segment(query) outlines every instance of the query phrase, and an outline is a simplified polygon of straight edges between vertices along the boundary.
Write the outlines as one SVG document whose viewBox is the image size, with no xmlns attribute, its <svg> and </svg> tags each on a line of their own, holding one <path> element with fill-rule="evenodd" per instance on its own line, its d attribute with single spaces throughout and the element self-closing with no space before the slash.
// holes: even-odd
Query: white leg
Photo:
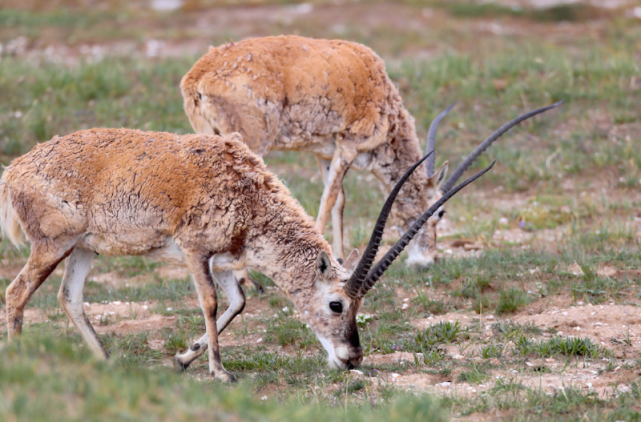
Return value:
<svg viewBox="0 0 641 422">
<path fill-rule="evenodd" d="M 335 255 L 340 259 L 344 261 L 343 238 L 343 212 L 345 200 L 344 191 L 341 180 L 338 194 L 334 205 L 331 212 L 332 222 L 332 228 L 333 240 L 332 244 Z M 328 187 L 332 165 L 332 161 L 323 159 L 317 157 L 323 180 L 325 187 L 323 198 L 326 198 L 326 193 L 329 189 Z M 323 208 L 322 199 L 321 201 L 321 211 Z M 319 221 L 320 219 L 320 211 L 319 213 Z"/>
<path fill-rule="evenodd" d="M 86 280 L 91 269 L 94 256 L 94 252 L 76 247 L 67 259 L 65 270 L 61 286 L 57 297 L 65 312 L 79 331 L 81 335 L 95 355 L 101 359 L 108 359 L 108 354 L 103 345 L 85 314 L 83 306 L 83 293 Z"/>
<path fill-rule="evenodd" d="M 225 271 L 223 272 L 213 272 L 212 274 L 217 283 L 222 289 L 224 294 L 230 302 L 229 306 L 217 321 L 217 331 L 219 335 L 228 325 L 233 319 L 243 311 L 245 304 L 245 297 L 242 289 L 235 276 L 233 271 Z M 206 352 L 208 346 L 209 338 L 206 333 L 200 339 L 193 343 L 185 353 L 179 353 L 174 357 L 174 362 L 177 369 L 185 370 L 193 361 Z"/>
</svg>

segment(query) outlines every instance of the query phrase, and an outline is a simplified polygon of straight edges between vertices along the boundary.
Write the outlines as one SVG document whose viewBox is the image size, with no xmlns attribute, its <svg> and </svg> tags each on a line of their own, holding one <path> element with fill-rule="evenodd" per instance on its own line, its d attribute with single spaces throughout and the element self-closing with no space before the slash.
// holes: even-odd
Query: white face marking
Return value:
<svg viewBox="0 0 641 422">
<path fill-rule="evenodd" d="M 317 337 L 327 352 L 328 354 L 328 366 L 333 369 L 346 369 L 346 366 L 336 355 L 333 344 L 327 339 L 316 333 Z"/>
<path fill-rule="evenodd" d="M 349 352 L 346 346 L 338 346 L 340 347 L 336 348 L 336 356 L 343 360 L 348 360 L 349 358 Z"/>
<path fill-rule="evenodd" d="M 435 262 L 433 258 L 425 255 L 426 251 L 420 248 L 418 240 L 424 232 L 424 227 L 420 229 L 420 230 L 412 241 L 411 241 L 406 249 L 408 256 L 406 263 L 409 266 L 413 266 L 426 267 L 431 265 Z"/>
</svg>

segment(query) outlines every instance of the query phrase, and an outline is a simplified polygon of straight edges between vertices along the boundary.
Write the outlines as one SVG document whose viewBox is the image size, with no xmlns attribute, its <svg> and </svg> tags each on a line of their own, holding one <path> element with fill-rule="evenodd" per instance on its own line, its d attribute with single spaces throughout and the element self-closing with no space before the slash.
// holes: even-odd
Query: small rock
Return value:
<svg viewBox="0 0 641 422">
<path fill-rule="evenodd" d="M 568 269 L 573 275 L 578 276 L 583 276 L 584 274 L 583 270 L 581 268 L 577 262 L 575 261 L 572 265 L 568 267 Z"/>
</svg>

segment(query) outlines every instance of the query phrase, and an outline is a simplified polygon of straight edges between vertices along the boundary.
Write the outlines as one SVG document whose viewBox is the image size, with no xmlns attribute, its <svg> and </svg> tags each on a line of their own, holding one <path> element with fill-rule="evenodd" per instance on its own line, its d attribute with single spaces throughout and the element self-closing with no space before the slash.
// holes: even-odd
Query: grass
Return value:
<svg viewBox="0 0 641 422">
<path fill-rule="evenodd" d="M 563 4 L 537 8 L 516 6 L 511 7 L 503 5 L 497 2 L 479 3 L 468 1 L 451 1 L 437 0 L 429 2 L 431 6 L 446 10 L 454 16 L 462 18 L 490 18 L 507 17 L 516 18 L 538 22 L 562 22 L 583 21 L 600 18 L 608 16 L 607 11 L 591 5 L 579 4 Z M 417 4 L 422 3 L 414 0 L 405 0 L 411 4 Z"/>
<path fill-rule="evenodd" d="M 526 293 L 519 289 L 511 288 L 500 292 L 500 296 L 498 305 L 496 309 L 496 313 L 500 315 L 505 314 L 513 313 L 515 312 L 528 303 L 528 297 Z"/>
<path fill-rule="evenodd" d="M 457 381 L 461 382 L 465 382 L 471 384 L 480 384 L 487 380 L 488 376 L 484 368 L 476 365 L 473 365 L 466 371 L 461 372 L 457 380 Z"/>
<path fill-rule="evenodd" d="M 63 419 L 82 420 L 191 420 L 195 417 L 212 417 L 218 420 L 285 420 L 302 418 L 310 421 L 344 420 L 407 420 L 445 421 L 447 417 L 437 402 L 427 397 L 416 398 L 404 397 L 372 410 L 368 407 L 326 408 L 319 412 L 318 406 L 293 399 L 281 403 L 275 400 L 261 401 L 252 397 L 251 388 L 245 384 L 232 388 L 216 383 L 202 383 L 166 370 L 148 370 L 135 366 L 124 365 L 118 360 L 108 363 L 95 362 L 87 353 L 73 343 L 45 335 L 34 335 L 3 349 L 0 353 L 0 419 L 5 420 L 22 420 L 39 421 Z M 272 359 L 265 362 L 271 369 L 276 361 Z M 126 356 L 134 352 L 130 348 L 122 351 Z M 227 364 L 229 368 L 241 369 L 240 365 Z M 350 394 L 358 389 L 352 384 Z"/>
<path fill-rule="evenodd" d="M 609 356 L 610 353 L 604 348 L 592 342 L 589 338 L 567 337 L 554 337 L 548 340 L 534 341 L 530 340 L 525 335 L 521 335 L 515 342 L 516 349 L 517 353 L 523 356 L 531 355 L 535 355 L 542 358 L 561 355 L 562 356 L 584 356 L 594 358 Z"/>
<path fill-rule="evenodd" d="M 280 346 L 291 346 L 295 345 L 297 349 L 305 349 L 319 345 L 311 329 L 299 320 L 283 315 L 279 318 L 269 320 L 268 327 L 265 336 L 265 341 L 269 343 L 276 344 Z"/>
<path fill-rule="evenodd" d="M 202 38 L 212 45 L 257 34 L 291 33 L 364 42 L 382 55 L 423 140 L 431 119 L 454 100 L 458 106 L 442 121 L 437 138 L 437 165 L 448 159 L 453 166 L 495 128 L 521 112 L 563 99 L 563 106 L 514 128 L 472 166 L 477 170 L 498 158 L 494 171 L 447 206 L 448 215 L 455 234 L 438 242 L 443 253 L 455 239 L 483 245 L 481 255 L 440 259 L 428 272 L 410 270 L 399 260 L 365 299 L 358 325 L 365 354 L 362 374 L 327 370 L 325 354 L 312 332 L 295 316 L 292 302 L 273 289 L 275 284 L 261 273 L 251 275 L 269 289 L 263 297 L 252 292 L 245 311 L 221 335 L 223 363 L 241 380 L 239 387 L 209 381 L 207 359 L 200 358 L 181 376 L 172 372 L 170 359 L 204 333 L 204 321 L 190 280 L 163 279 L 158 263 L 138 257 L 123 258 L 95 257 L 93 276 L 113 274 L 115 285 L 87 282 L 85 302 L 148 301 L 151 313 L 176 319 L 160 330 L 114 334 L 113 324 L 132 317 L 107 315 L 92 321 L 113 358 L 110 363 L 96 363 L 55 299 L 61 278 L 53 275 L 34 295 L 26 311 L 42 318 L 26 325 L 23 340 L 6 345 L 6 330 L 0 331 L 0 420 L 184 420 L 211 416 L 223 420 L 446 420 L 448 415 L 511 420 L 640 420 L 638 362 L 616 356 L 635 345 L 632 337 L 604 346 L 588 338 L 561 337 L 541 326 L 514 323 L 512 317 L 563 301 L 637 305 L 640 298 L 638 217 L 641 162 L 636 98 L 639 88 L 641 34 L 638 25 L 613 11 L 574 5 L 538 10 L 507 8 L 496 3 L 461 1 L 405 1 L 383 23 L 373 23 L 369 9 L 380 14 L 385 1 L 348 2 L 363 12 L 362 20 L 341 25 L 330 1 L 313 1 L 314 13 L 295 15 L 291 22 L 266 16 L 274 11 L 289 16 L 282 0 L 267 1 L 272 7 L 258 10 L 262 21 L 254 27 L 249 13 L 241 24 L 197 25 L 194 16 L 207 23 L 211 13 L 232 17 L 234 9 L 208 9 L 234 1 L 188 1 L 190 10 L 167 13 L 148 12 L 138 2 L 111 2 L 98 12 L 87 12 L 75 6 L 64 9 L 43 2 L 38 12 L 6 8 L 0 11 L 0 41 L 5 49 L 0 59 L 0 162 L 4 164 L 52 137 L 95 126 L 121 127 L 191 133 L 177 85 L 197 57 L 146 58 L 144 54 L 52 60 L 8 54 L 8 43 L 23 35 L 30 49 L 61 42 L 77 53 L 79 46 L 128 41 L 139 53 L 151 38 L 166 41 L 168 50 Z M 352 248 L 365 245 L 383 198 L 375 178 L 367 172 L 350 171 L 346 179 L 345 240 Z M 312 154 L 283 151 L 269 153 L 264 160 L 284 181 L 309 214 L 315 217 L 323 186 Z M 580 368 L 593 370 L 619 384 L 625 381 L 628 391 L 606 396 L 572 386 L 552 392 L 525 382 L 528 377 L 573 375 Z M 405 396 L 391 374 L 398 373 L 401 380 L 428 379 L 433 383 L 451 382 L 453 387 L 444 398 Z M 11 282 L 8 268 L 25 263 L 29 249 L 16 250 L 2 241 L 0 245 L 0 293 Z M 479 27 L 520 28 L 512 35 L 498 37 Z M 497 240 L 496 231 L 535 237 L 530 240 Z M 603 265 L 620 270 L 613 276 L 602 275 Z M 477 389 L 474 394 L 457 394 L 457 387 Z M 576 263 L 583 271 L 578 276 L 569 268 Z M 436 15 L 417 25 L 416 17 Z M 530 368 L 525 361 L 544 359 Z M 551 233 L 560 240 L 545 241 Z"/>
</svg>

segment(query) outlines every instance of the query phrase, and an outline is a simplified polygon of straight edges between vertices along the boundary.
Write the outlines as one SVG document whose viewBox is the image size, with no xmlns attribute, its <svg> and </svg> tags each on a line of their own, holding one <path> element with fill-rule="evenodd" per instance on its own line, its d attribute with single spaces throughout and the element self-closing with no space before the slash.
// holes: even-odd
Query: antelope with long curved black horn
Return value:
<svg viewBox="0 0 641 422">
<path fill-rule="evenodd" d="M 401 187 L 413 171 L 427 158 L 434 152 L 432 151 L 411 167 L 397 184 L 385 203 L 374 228 L 369 242 L 357 267 L 345 286 L 345 290 L 351 298 L 361 298 L 372 288 L 374 284 L 405 248 L 427 220 L 446 202 L 459 191 L 490 170 L 494 166 L 495 161 L 489 166 L 455 187 L 443 196 L 426 211 L 394 245 L 377 264 L 371 272 L 369 270 L 379 248 L 386 222 L 392 203 Z"/>
<path fill-rule="evenodd" d="M 496 161 L 493 161 L 489 166 L 450 190 L 428 209 L 394 245 L 375 266 L 366 277 L 360 288 L 359 297 L 364 297 L 382 275 L 405 248 L 427 220 L 448 200 L 459 191 L 489 171 L 494 165 Z"/>
<path fill-rule="evenodd" d="M 556 107 L 562 103 L 561 101 L 549 106 L 540 108 L 522 115 L 503 125 L 480 144 L 453 173 L 444 184 L 440 191 L 441 197 L 405 232 L 401 238 L 386 254 L 370 273 L 369 270 L 378 251 L 387 219 L 394 200 L 403 185 L 413 171 L 424 161 L 428 178 L 433 174 L 435 138 L 439 123 L 443 117 L 448 114 L 455 104 L 450 106 L 436 117 L 430 125 L 426 150 L 429 151 L 424 157 L 408 169 L 396 185 L 386 201 L 380 214 L 362 258 L 357 267 L 345 286 L 346 293 L 352 298 L 362 298 L 371 288 L 389 266 L 407 246 L 428 219 L 434 215 L 450 197 L 489 170 L 495 162 L 485 169 L 453 188 L 460 177 L 479 156 L 498 138 L 514 126 L 528 118 Z"/>
<path fill-rule="evenodd" d="M 360 261 L 345 286 L 346 291 L 350 297 L 355 298 L 357 297 L 360 287 L 364 281 L 377 253 L 383 234 L 386 223 L 394 201 L 400 190 L 414 170 L 423 162 L 432 155 L 434 151 L 432 150 L 407 170 L 400 180 L 397 183 L 386 200 L 380 213 L 367 246 Z"/>
<path fill-rule="evenodd" d="M 425 162 L 427 180 L 430 182 L 428 190 L 430 199 L 423 209 L 431 205 L 436 201 L 454 185 L 473 162 L 477 158 L 497 139 L 512 127 L 528 118 L 558 106 L 562 102 L 538 109 L 523 115 L 505 124 L 478 146 L 461 164 L 446 181 L 448 165 L 446 160 L 439 169 L 435 170 L 435 153 Z M 445 213 L 445 209 L 439 209 L 407 248 L 408 256 L 408 265 L 420 268 L 426 268 L 438 259 L 438 253 L 436 248 L 437 230 L 437 225 Z M 426 152 L 435 150 L 435 139 L 439 123 L 455 105 L 453 104 L 438 115 L 431 124 L 428 132 Z M 412 218 L 410 223 L 416 220 Z"/>
</svg>

